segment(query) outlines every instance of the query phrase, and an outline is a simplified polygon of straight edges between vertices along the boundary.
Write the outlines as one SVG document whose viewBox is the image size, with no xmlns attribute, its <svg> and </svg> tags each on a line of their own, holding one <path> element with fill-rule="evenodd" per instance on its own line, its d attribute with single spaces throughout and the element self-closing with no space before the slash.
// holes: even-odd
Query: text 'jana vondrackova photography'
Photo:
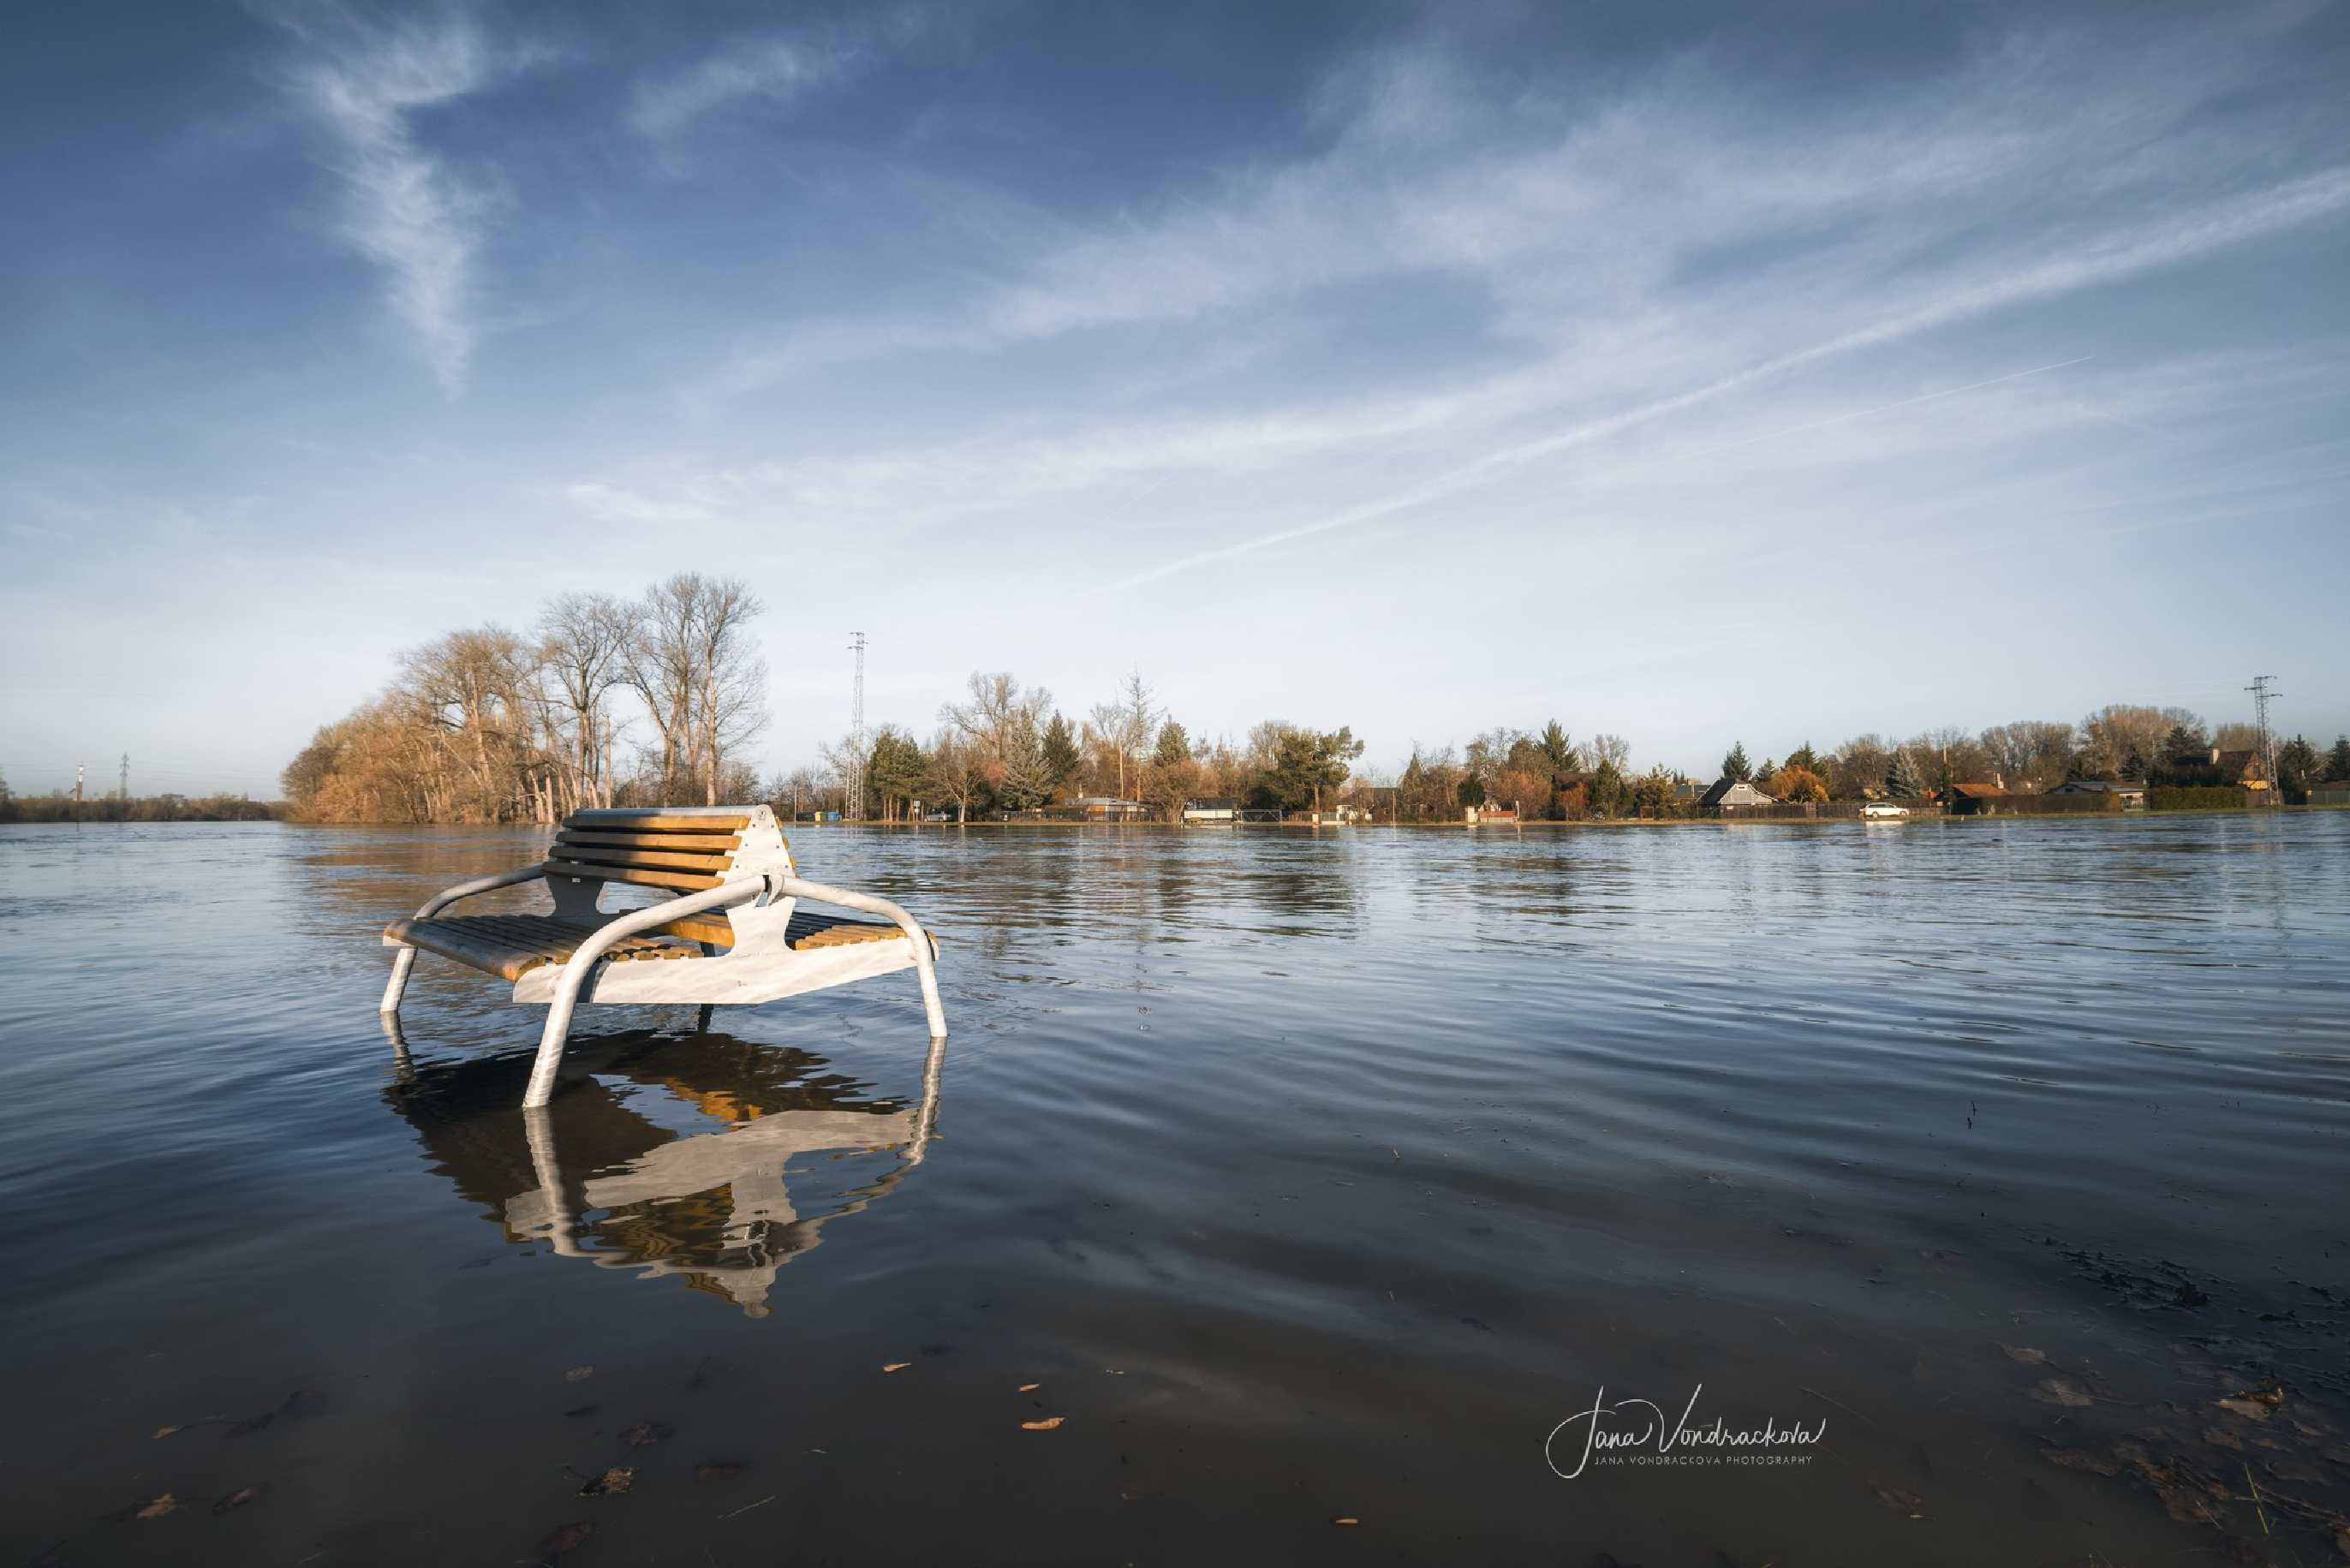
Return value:
<svg viewBox="0 0 2350 1568">
<path fill-rule="evenodd" d="M 0 1563 L 68 1568 L 1461 1565 L 1465 1568 L 2350 1568 L 2350 7 L 2344 5 L 1231 3 L 36 0 L 10 13 L 0 76 Z"/>
</svg>

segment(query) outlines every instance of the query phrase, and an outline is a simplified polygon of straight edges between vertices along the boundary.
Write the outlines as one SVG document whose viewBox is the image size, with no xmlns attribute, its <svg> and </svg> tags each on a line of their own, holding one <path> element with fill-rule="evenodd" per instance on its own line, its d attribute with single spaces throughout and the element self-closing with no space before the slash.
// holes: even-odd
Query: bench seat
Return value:
<svg viewBox="0 0 2350 1568">
<path fill-rule="evenodd" d="M 418 948 L 513 981 L 539 966 L 565 962 L 598 927 L 553 915 L 511 914 L 396 919 L 383 929 L 387 940 Z M 689 918 L 660 931 L 616 942 L 608 956 L 614 962 L 702 959 L 703 940 L 721 945 L 732 941 L 722 915 L 716 921 Z M 906 940 L 904 930 L 894 925 L 794 910 L 786 928 L 785 945 L 800 951 L 865 942 Z"/>
</svg>

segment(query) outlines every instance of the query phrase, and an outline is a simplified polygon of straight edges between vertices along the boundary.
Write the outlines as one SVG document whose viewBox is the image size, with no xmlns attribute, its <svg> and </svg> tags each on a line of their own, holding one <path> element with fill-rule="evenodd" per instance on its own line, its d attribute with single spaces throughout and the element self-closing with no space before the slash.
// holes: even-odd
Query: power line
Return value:
<svg viewBox="0 0 2350 1568">
<path fill-rule="evenodd" d="M 862 630 L 853 632 L 849 647 L 854 656 L 850 744 L 851 762 L 848 783 L 848 820 L 862 820 L 864 814 L 864 777 L 866 763 L 864 735 L 864 669 L 867 637 Z"/>
<path fill-rule="evenodd" d="M 2282 695 L 2270 685 L 2276 678 L 2272 675 L 2256 675 L 2251 685 L 2243 689 L 2254 695 L 2256 712 L 2256 727 L 2265 778 L 2274 782 L 2276 775 L 2273 742 L 2269 720 L 2269 704 L 2274 697 Z"/>
</svg>

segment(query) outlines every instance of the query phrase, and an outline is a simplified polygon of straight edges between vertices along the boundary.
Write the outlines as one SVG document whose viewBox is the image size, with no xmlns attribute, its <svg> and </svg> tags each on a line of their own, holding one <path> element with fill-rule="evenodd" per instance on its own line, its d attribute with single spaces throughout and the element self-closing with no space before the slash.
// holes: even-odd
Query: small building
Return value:
<svg viewBox="0 0 2350 1568">
<path fill-rule="evenodd" d="M 1943 799 L 1951 815 L 1996 815 L 2006 808 L 2010 797 L 2002 784 L 1975 784 L 1953 783 L 1943 793 Z"/>
<path fill-rule="evenodd" d="M 2171 782 L 2178 785 L 2210 787 L 2241 787 L 2249 793 L 2251 805 L 2275 805 L 2280 797 L 2267 774 L 2263 758 L 2256 748 L 2227 749 L 2214 747 L 2203 753 L 2192 753 L 2170 758 L 2168 767 Z"/>
<path fill-rule="evenodd" d="M 1521 820 L 1517 802 L 1504 807 L 1489 800 L 1483 805 L 1464 807 L 1464 823 L 1469 826 L 1517 826 Z"/>
<path fill-rule="evenodd" d="M 1069 809 L 1086 820 L 1122 821 L 1145 819 L 1149 812 L 1145 803 L 1114 797 L 1093 796 L 1076 798 L 1069 803 Z"/>
<path fill-rule="evenodd" d="M 1731 811 L 1777 805 L 1776 799 L 1748 781 L 1732 779 L 1725 776 L 1705 790 L 1696 803 L 1700 808 L 1711 811 Z"/>
<path fill-rule="evenodd" d="M 2141 783 L 2124 780 L 2070 780 L 2045 793 L 2052 795 L 2103 794 L 2116 797 L 2122 809 L 2144 809 L 2146 803 L 2146 786 Z"/>
<path fill-rule="evenodd" d="M 1700 804 L 1708 787 L 1690 780 L 1681 780 L 1673 784 L 1673 798 L 1680 805 L 1693 806 Z"/>
<path fill-rule="evenodd" d="M 1290 811 L 1284 819 L 1289 824 L 1314 826 L 1351 825 L 1368 819 L 1362 809 L 1351 805 L 1339 805 L 1317 809 L 1307 808 Z"/>
<path fill-rule="evenodd" d="M 1238 819 L 1241 805 L 1238 797 L 1205 797 L 1185 801 L 1180 819 L 1186 823 L 1232 823 Z"/>
</svg>

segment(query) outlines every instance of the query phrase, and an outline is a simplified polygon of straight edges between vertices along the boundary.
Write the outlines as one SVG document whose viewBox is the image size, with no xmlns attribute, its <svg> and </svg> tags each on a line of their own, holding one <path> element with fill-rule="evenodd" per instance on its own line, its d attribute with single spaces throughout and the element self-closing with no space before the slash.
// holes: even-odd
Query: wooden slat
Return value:
<svg viewBox="0 0 2350 1568">
<path fill-rule="evenodd" d="M 587 831 L 566 826 L 559 832 L 558 844 L 655 850 L 684 850 L 703 854 L 730 853 L 740 846 L 740 835 L 695 835 Z"/>
<path fill-rule="evenodd" d="M 552 853 L 566 859 L 581 863 L 715 873 L 724 870 L 732 863 L 728 854 L 695 855 L 577 845 L 560 840 Z"/>
<path fill-rule="evenodd" d="M 748 814 L 717 813 L 706 815 L 688 815 L 659 808 L 637 809 L 590 809 L 575 813 L 563 823 L 564 828 L 583 831 L 627 831 L 684 834 L 732 834 L 740 832 L 751 821 Z"/>
<path fill-rule="evenodd" d="M 596 928 L 576 925 L 547 916 L 491 915 L 420 921 L 410 919 L 393 922 L 386 930 L 396 939 L 513 981 L 540 965 L 567 961 Z M 657 939 L 650 933 L 622 940 L 608 955 L 615 962 L 689 959 L 702 956 L 697 949 Z"/>
<path fill-rule="evenodd" d="M 630 884 L 671 888 L 681 891 L 694 891 L 719 886 L 724 878 L 715 875 L 694 875 L 681 871 L 586 864 L 550 857 L 546 863 L 547 875 L 627 882 Z"/>
<path fill-rule="evenodd" d="M 896 924 L 856 920 L 844 918 L 808 914 L 795 910 L 787 927 L 786 942 L 793 950 L 800 950 L 903 938 L 905 934 Z"/>
</svg>

